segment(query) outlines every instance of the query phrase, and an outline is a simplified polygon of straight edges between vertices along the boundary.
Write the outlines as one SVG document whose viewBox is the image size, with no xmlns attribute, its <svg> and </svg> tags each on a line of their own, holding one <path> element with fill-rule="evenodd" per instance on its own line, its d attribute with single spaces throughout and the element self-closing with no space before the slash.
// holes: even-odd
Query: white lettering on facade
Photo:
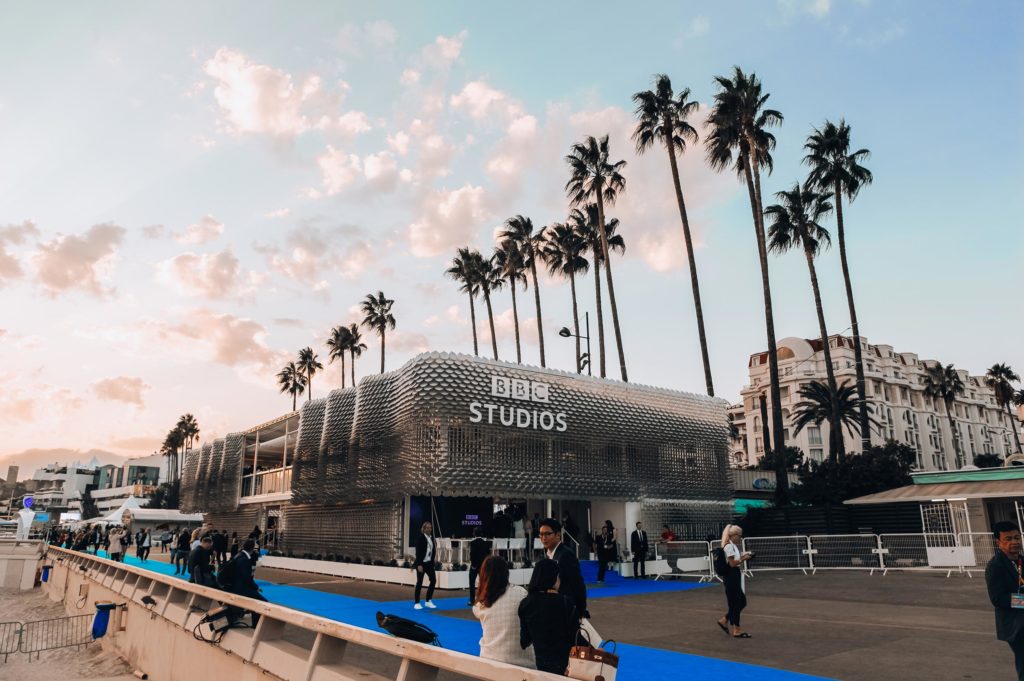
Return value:
<svg viewBox="0 0 1024 681">
<path fill-rule="evenodd" d="M 497 420 L 501 425 L 561 432 L 567 431 L 568 426 L 566 413 L 539 409 L 532 409 L 475 401 L 469 404 L 471 423 L 483 423 L 486 410 L 486 422 L 493 425 Z M 550 384 L 502 376 L 491 375 L 491 397 L 543 404 L 550 404 Z"/>
</svg>

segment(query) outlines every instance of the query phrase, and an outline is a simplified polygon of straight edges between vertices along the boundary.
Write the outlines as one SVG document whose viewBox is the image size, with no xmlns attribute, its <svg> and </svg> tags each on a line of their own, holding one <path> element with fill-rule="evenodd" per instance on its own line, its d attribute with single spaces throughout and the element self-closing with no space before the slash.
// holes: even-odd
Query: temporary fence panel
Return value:
<svg viewBox="0 0 1024 681">
<path fill-rule="evenodd" d="M 712 578 L 713 574 L 711 566 L 711 545 L 705 541 L 672 541 L 661 544 L 660 554 L 674 570 L 671 574 L 657 576 L 691 576 L 700 577 L 701 581 Z"/>
<path fill-rule="evenodd" d="M 26 653 L 35 653 L 52 649 L 85 645 L 93 641 L 91 630 L 93 614 L 84 614 L 59 618 L 29 622 L 23 624 L 20 651 Z"/>
<path fill-rule="evenodd" d="M 4 656 L 5 662 L 8 655 L 18 652 L 21 638 L 22 626 L 21 622 L 0 622 L 0 655 Z"/>
<path fill-rule="evenodd" d="M 869 534 L 858 534 L 854 535 L 813 535 L 809 537 L 815 569 L 877 569 L 881 567 L 879 556 L 879 540 L 877 535 Z"/>
<path fill-rule="evenodd" d="M 957 538 L 962 552 L 970 555 L 971 559 L 962 566 L 968 571 L 983 571 L 997 550 L 996 540 L 991 533 L 960 533 Z"/>
<path fill-rule="evenodd" d="M 814 564 L 808 537 L 804 536 L 786 536 L 784 537 L 760 537 L 744 538 L 743 543 L 743 551 L 753 553 L 752 559 L 746 563 L 746 569 L 751 572 L 766 570 L 800 569 L 805 571 L 814 568 Z"/>
<path fill-rule="evenodd" d="M 923 569 L 932 568 L 961 569 L 964 552 L 958 545 L 956 535 L 947 533 L 929 533 L 927 534 L 886 534 L 880 535 L 882 554 L 882 562 L 885 569 Z"/>
</svg>

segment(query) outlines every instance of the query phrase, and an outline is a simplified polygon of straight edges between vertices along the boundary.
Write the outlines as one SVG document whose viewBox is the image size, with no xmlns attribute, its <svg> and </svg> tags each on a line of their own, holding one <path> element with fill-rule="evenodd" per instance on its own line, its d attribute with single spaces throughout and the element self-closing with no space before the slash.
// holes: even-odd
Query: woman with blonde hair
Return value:
<svg viewBox="0 0 1024 681">
<path fill-rule="evenodd" d="M 480 640 L 480 657 L 533 669 L 535 665 L 533 647 L 529 646 L 524 650 L 520 644 L 520 621 L 518 613 L 520 603 L 527 597 L 527 591 L 520 586 L 510 584 L 508 563 L 500 556 L 492 555 L 486 558 L 480 567 L 480 582 L 472 612 L 482 625 L 482 636 Z"/>
<path fill-rule="evenodd" d="M 753 554 L 741 550 L 743 532 L 741 526 L 730 524 L 724 528 L 721 539 L 721 549 L 724 553 L 726 565 L 726 569 L 722 579 L 727 598 L 728 610 L 725 616 L 718 621 L 718 626 L 726 633 L 735 638 L 751 638 L 750 634 L 742 631 L 740 627 L 740 614 L 747 604 L 747 600 L 744 592 L 742 572 L 743 564 L 751 558 Z"/>
</svg>

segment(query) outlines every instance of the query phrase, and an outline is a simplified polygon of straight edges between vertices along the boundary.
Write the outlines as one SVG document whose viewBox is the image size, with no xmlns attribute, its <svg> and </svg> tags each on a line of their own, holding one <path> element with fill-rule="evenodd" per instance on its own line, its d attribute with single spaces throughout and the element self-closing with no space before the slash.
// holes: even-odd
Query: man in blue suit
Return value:
<svg viewBox="0 0 1024 681">
<path fill-rule="evenodd" d="M 1024 681 L 1024 608 L 1014 607 L 1014 597 L 1019 593 L 1024 585 L 1024 563 L 1021 556 L 1022 546 L 1021 531 L 1014 522 L 1002 521 L 994 524 L 993 533 L 999 548 L 985 569 L 986 583 L 990 600 L 995 609 L 995 617 L 997 638 L 1008 643 L 1014 654 L 1018 681 Z"/>
</svg>

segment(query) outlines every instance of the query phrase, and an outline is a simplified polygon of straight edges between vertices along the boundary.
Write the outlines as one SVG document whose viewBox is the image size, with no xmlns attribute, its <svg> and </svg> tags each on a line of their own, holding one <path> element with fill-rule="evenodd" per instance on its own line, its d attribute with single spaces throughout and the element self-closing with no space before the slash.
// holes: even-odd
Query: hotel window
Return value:
<svg viewBox="0 0 1024 681">
<path fill-rule="evenodd" d="M 808 429 L 809 444 L 814 445 L 822 445 L 822 437 L 821 430 L 819 426 L 810 426 Z"/>
<path fill-rule="evenodd" d="M 822 448 L 810 448 L 810 456 L 812 460 L 820 462 L 824 460 L 824 453 Z"/>
<path fill-rule="evenodd" d="M 758 436 L 755 440 L 755 452 L 759 452 L 757 453 L 763 452 L 763 445 L 762 438 Z"/>
<path fill-rule="evenodd" d="M 781 386 L 780 389 L 780 398 L 782 399 L 786 399 L 789 395 L 789 386 Z"/>
</svg>

